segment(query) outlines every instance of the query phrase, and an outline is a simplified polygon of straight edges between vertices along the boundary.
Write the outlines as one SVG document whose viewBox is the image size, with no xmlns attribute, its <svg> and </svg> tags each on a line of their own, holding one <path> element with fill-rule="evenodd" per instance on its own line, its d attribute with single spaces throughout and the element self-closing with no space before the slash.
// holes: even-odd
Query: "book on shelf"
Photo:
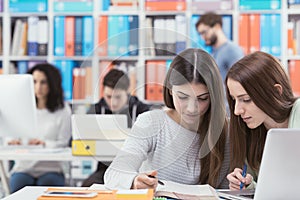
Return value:
<svg viewBox="0 0 300 200">
<path fill-rule="evenodd" d="M 93 10 L 93 0 L 54 0 L 53 5 L 54 11 L 57 12 L 92 12 Z"/>
</svg>

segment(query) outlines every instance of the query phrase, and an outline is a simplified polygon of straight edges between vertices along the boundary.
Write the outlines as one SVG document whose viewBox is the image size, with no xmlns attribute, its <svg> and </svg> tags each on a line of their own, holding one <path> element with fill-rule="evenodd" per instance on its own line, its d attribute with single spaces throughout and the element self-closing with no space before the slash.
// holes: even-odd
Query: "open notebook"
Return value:
<svg viewBox="0 0 300 200">
<path fill-rule="evenodd" d="M 300 129 L 269 129 L 266 140 L 260 168 L 258 182 L 255 191 L 244 190 L 238 191 L 219 191 L 219 196 L 228 199 L 232 199 L 236 200 L 241 199 L 243 200 L 248 199 L 253 199 L 253 195 L 255 200 L 276 199 L 299 199 L 300 194 L 299 185 L 300 169 L 299 171 L 300 161 Z"/>
<path fill-rule="evenodd" d="M 166 197 L 178 199 L 200 200 L 215 200 L 219 199 L 217 194 L 214 188 L 207 184 L 203 185 L 189 185 L 177 183 L 171 181 L 167 181 L 161 180 L 165 184 L 163 185 L 158 185 L 158 186 L 155 193 L 155 197 Z M 93 190 L 103 190 L 105 187 L 101 184 L 94 184 L 88 189 Z"/>
</svg>

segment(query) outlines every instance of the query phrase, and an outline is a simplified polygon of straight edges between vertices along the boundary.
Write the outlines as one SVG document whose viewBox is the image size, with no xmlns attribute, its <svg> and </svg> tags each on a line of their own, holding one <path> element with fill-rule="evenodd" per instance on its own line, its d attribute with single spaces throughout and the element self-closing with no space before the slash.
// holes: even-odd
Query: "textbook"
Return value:
<svg viewBox="0 0 300 200">
<path fill-rule="evenodd" d="M 215 189 L 209 185 L 208 184 L 200 185 L 192 185 L 182 184 L 170 181 L 160 180 L 162 181 L 164 185 L 159 184 L 154 194 L 155 197 L 163 197 L 179 199 L 186 200 L 184 199 L 193 200 L 218 200 L 219 198 L 217 193 Z M 94 184 L 88 189 L 91 190 L 98 190 L 103 189 L 103 185 L 101 184 Z M 129 190 L 133 192 L 136 190 Z"/>
</svg>

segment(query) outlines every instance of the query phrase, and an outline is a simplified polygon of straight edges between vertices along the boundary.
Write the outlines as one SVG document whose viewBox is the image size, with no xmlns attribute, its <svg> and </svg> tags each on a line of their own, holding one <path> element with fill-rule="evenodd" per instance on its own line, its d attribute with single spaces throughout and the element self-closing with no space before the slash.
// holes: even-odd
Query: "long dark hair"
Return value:
<svg viewBox="0 0 300 200">
<path fill-rule="evenodd" d="M 43 64 L 38 64 L 36 65 L 28 71 L 29 74 L 33 74 L 33 72 L 37 70 L 43 72 L 45 75 L 47 79 L 47 83 L 49 88 L 49 92 L 47 98 L 46 106 L 49 111 L 53 112 L 64 107 L 63 91 L 62 86 L 62 80 L 61 75 L 58 69 L 52 65 L 47 63 L 41 63 Z M 36 101 L 38 104 L 38 100 L 36 97 Z"/>
<path fill-rule="evenodd" d="M 250 97 L 254 104 L 274 120 L 279 123 L 283 122 L 288 119 L 295 100 L 288 77 L 279 61 L 275 57 L 263 52 L 255 52 L 246 56 L 234 64 L 227 74 L 226 80 L 226 84 L 229 78 L 240 83 Z M 261 160 L 265 142 L 267 131 L 266 127 L 262 124 L 258 127 L 254 129 L 250 129 L 242 119 L 234 114 L 235 102 L 230 96 L 229 90 L 227 86 L 226 92 L 230 110 L 230 124 L 231 160 L 231 171 L 236 167 L 241 167 L 246 160 L 251 168 L 258 173 Z M 273 85 L 278 84 L 282 86 L 282 93 Z"/>
<path fill-rule="evenodd" d="M 200 49 L 187 49 L 175 57 L 171 64 L 165 79 L 163 91 L 165 105 L 171 109 L 175 109 L 171 92 L 173 85 L 182 85 L 188 83 L 199 83 L 207 86 L 210 96 L 211 103 L 208 111 L 204 114 L 203 118 L 200 122 L 199 127 L 197 132 L 200 134 L 201 146 L 200 150 L 201 164 L 200 184 L 208 183 L 215 187 L 219 187 L 217 182 L 219 173 L 224 159 L 224 152 L 227 136 L 227 124 L 225 106 L 225 98 L 222 80 L 217 65 L 211 56 L 206 52 Z"/>
</svg>

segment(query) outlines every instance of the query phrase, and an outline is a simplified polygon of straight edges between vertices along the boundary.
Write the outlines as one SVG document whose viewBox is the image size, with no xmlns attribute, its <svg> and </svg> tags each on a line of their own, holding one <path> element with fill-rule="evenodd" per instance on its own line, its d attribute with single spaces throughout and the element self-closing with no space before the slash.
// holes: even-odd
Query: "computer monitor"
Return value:
<svg viewBox="0 0 300 200">
<path fill-rule="evenodd" d="M 33 79 L 32 75 L 26 74 L 15 74 L 13 75 L 0 75 L 0 133 L 0 137 L 27 138 L 37 138 L 37 124 L 36 103 L 34 90 Z"/>
</svg>

